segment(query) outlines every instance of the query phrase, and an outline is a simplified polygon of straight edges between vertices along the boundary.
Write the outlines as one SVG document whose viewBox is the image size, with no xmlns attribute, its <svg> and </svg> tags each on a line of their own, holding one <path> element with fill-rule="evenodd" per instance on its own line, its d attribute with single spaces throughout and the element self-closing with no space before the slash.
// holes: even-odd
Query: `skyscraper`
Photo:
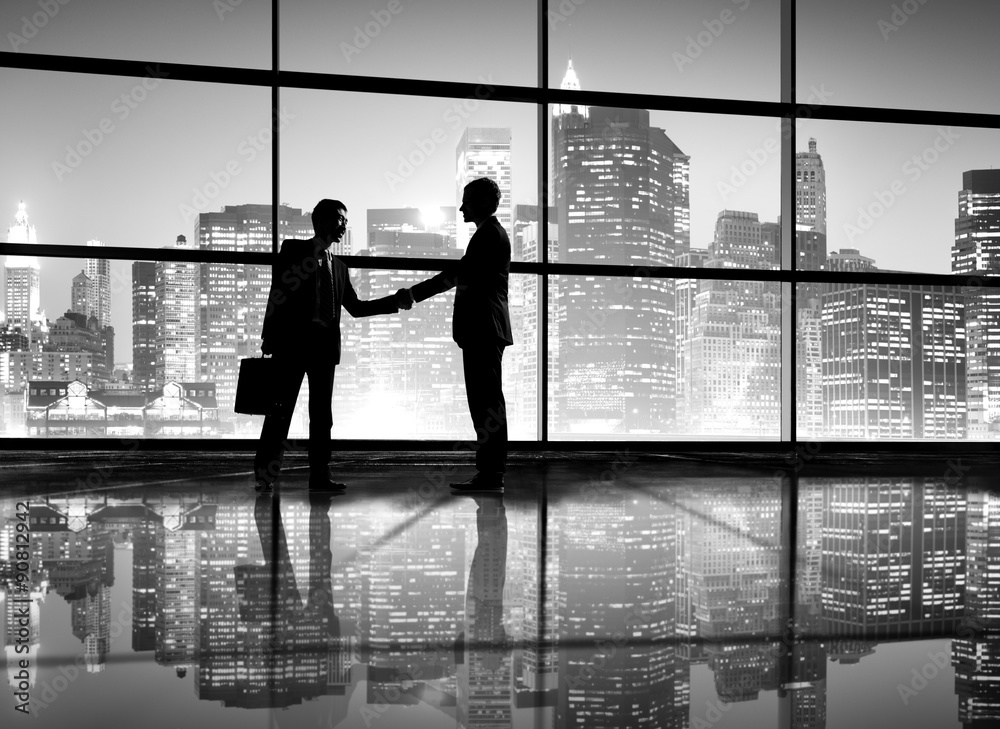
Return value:
<svg viewBox="0 0 1000 729">
<path fill-rule="evenodd" d="M 401 317 L 365 317 L 355 324 L 361 335 L 356 353 L 359 399 L 352 407 L 359 414 L 351 419 L 350 429 L 369 428 L 372 438 L 382 431 L 387 417 L 393 420 L 399 437 L 460 437 L 469 430 L 461 382 L 461 357 L 452 340 L 451 324 L 454 292 L 448 292 L 431 298 Z M 374 256 L 405 256 L 415 258 L 456 258 L 460 256 L 449 236 L 432 226 L 427 231 L 420 209 L 368 209 L 368 253 Z M 352 274 L 359 284 L 359 297 L 370 299 L 385 297 L 415 282 L 414 274 L 381 269 L 367 269 Z M 371 410 L 372 397 L 378 404 L 377 413 Z"/>
<path fill-rule="evenodd" d="M 198 382 L 199 333 L 198 318 L 199 264 L 185 261 L 157 261 L 155 287 L 156 313 L 155 370 L 156 385 L 161 386 L 170 381 L 187 382 Z M 192 249 L 185 236 L 178 235 L 174 249 Z"/>
<path fill-rule="evenodd" d="M 810 138 L 808 144 L 808 152 L 797 152 L 795 157 L 796 179 L 796 212 L 797 222 L 806 225 L 811 230 L 826 236 L 826 196 L 825 173 L 822 158 L 818 153 L 816 139 Z"/>
<path fill-rule="evenodd" d="M 967 384 L 969 439 L 1000 439 L 1000 355 L 995 348 L 996 339 L 1000 334 L 1000 290 L 972 284 L 962 289 L 966 296 L 967 354 Z M 1000 170 L 969 170 L 963 173 L 963 188 L 959 193 L 959 214 L 955 221 L 955 243 L 952 248 L 952 272 L 970 275 L 997 275 L 1000 270 Z"/>
<path fill-rule="evenodd" d="M 133 357 L 133 376 L 137 389 L 148 392 L 154 389 L 156 381 L 156 278 L 157 263 L 150 261 L 137 261 L 132 264 L 132 335 Z"/>
<path fill-rule="evenodd" d="M 222 263 L 201 263 L 199 267 L 199 339 L 198 379 L 215 382 L 221 418 L 227 420 L 235 417 L 233 410 L 240 358 L 259 354 L 260 337 L 271 281 L 271 268 L 266 265 L 241 265 Z M 272 209 L 268 204 L 227 206 L 220 212 L 198 214 L 195 224 L 195 238 L 199 249 L 212 251 L 270 253 L 272 244 Z M 295 208 L 279 206 L 279 238 L 309 238 L 313 234 L 310 216 Z"/>
<path fill-rule="evenodd" d="M 823 416 L 825 434 L 830 437 L 860 439 L 901 438 L 932 438 L 965 439 L 966 435 L 966 357 L 965 298 L 959 287 L 894 284 L 833 284 L 823 298 Z"/>
<path fill-rule="evenodd" d="M 820 437 L 823 429 L 822 413 L 823 409 L 822 369 L 823 353 L 821 332 L 823 284 L 801 283 L 796 285 L 796 398 L 800 406 L 796 409 L 798 433 L 801 437 Z M 816 271 L 825 267 L 827 257 L 825 169 L 814 138 L 810 138 L 807 152 L 796 152 L 795 165 L 796 218 L 795 237 L 796 265 L 799 270 Z"/>
<path fill-rule="evenodd" d="M 488 177 L 494 180 L 500 188 L 501 200 L 495 215 L 510 237 L 512 232 L 511 171 L 511 128 L 482 128 L 470 127 L 465 129 L 456 149 L 456 210 L 458 217 L 456 223 L 456 246 L 463 254 L 471 236 L 471 226 L 462 222 L 460 209 L 465 185 L 477 178 Z"/>
<path fill-rule="evenodd" d="M 111 270 L 109 260 L 101 258 L 87 258 L 85 272 L 92 282 L 93 290 L 90 303 L 92 310 L 87 313 L 96 317 L 98 321 L 98 325 L 101 329 L 111 324 Z M 103 247 L 104 243 L 98 240 L 88 240 L 87 247 Z"/>
<path fill-rule="evenodd" d="M 71 284 L 71 302 L 70 311 L 88 317 L 93 309 L 92 300 L 94 292 L 93 282 L 85 271 L 81 270 L 81 272 L 74 277 Z"/>
<path fill-rule="evenodd" d="M 28 337 L 29 350 L 40 351 L 43 342 L 40 336 L 43 330 L 44 316 L 40 306 L 40 284 L 39 263 L 35 256 L 12 256 L 8 255 L 5 264 L 5 296 L 4 307 L 7 326 L 10 331 L 18 329 Z M 37 244 L 37 236 L 35 228 L 29 224 L 25 203 L 21 201 L 16 215 L 14 225 L 8 228 L 7 243 L 18 243 Z"/>
<path fill-rule="evenodd" d="M 668 266 L 689 247 L 688 159 L 663 130 L 650 126 L 646 110 L 560 105 L 555 108 L 552 125 L 554 187 L 559 248 L 554 258 L 560 262 Z M 612 433 L 662 433 L 674 430 L 675 381 L 674 281 L 664 278 L 612 279 L 604 277 L 564 276 L 552 278 L 551 287 L 561 304 L 553 336 L 559 340 L 554 372 L 560 388 L 553 393 L 555 430 L 563 432 Z M 573 85 L 575 78 L 571 66 L 563 86 Z"/>
<path fill-rule="evenodd" d="M 681 350 L 684 361 L 680 367 L 685 379 L 678 384 L 684 400 L 684 422 L 680 424 L 684 432 L 694 435 L 717 435 L 778 436 L 780 429 L 780 324 L 781 298 L 778 284 L 755 281 L 705 280 L 698 283 L 698 293 L 686 301 L 686 330 Z M 762 242 L 757 213 L 725 210 L 718 215 L 715 238 L 709 248 L 705 268 L 737 268 L 768 270 L 773 267 L 771 246 Z"/>
</svg>

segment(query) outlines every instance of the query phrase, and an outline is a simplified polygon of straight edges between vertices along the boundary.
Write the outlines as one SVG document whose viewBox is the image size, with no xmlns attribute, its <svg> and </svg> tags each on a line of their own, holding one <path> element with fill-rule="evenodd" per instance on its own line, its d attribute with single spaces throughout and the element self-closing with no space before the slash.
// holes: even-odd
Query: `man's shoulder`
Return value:
<svg viewBox="0 0 1000 729">
<path fill-rule="evenodd" d="M 494 215 L 474 232 L 473 237 L 477 237 L 489 239 L 497 239 L 509 241 L 508 235 L 504 227 Z"/>
<path fill-rule="evenodd" d="M 305 246 L 310 243 L 310 239 L 286 239 L 282 241 L 279 251 L 282 252 L 296 250 Z"/>
</svg>

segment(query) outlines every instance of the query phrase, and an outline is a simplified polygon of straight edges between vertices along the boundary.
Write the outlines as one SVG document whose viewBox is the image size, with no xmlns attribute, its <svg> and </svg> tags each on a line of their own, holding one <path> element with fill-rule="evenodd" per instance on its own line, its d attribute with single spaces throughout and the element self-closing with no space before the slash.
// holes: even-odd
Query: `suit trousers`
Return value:
<svg viewBox="0 0 1000 729">
<path fill-rule="evenodd" d="M 331 454 L 332 401 L 335 367 L 335 356 L 331 347 L 321 343 L 327 338 L 321 330 L 311 341 L 295 351 L 273 355 L 279 362 L 279 380 L 274 384 L 278 391 L 276 414 L 265 417 L 255 460 L 256 476 L 272 483 L 280 471 L 286 447 L 289 428 L 303 378 L 308 376 L 309 388 L 309 433 L 308 454 L 311 475 L 326 478 Z"/>
<path fill-rule="evenodd" d="M 494 343 L 480 344 L 467 344 L 462 347 L 465 381 L 470 414 L 475 428 L 478 446 L 476 453 L 476 471 L 490 473 L 501 473 L 505 471 L 508 447 L 508 430 L 505 400 L 502 388 L 502 359 L 505 345 Z"/>
</svg>

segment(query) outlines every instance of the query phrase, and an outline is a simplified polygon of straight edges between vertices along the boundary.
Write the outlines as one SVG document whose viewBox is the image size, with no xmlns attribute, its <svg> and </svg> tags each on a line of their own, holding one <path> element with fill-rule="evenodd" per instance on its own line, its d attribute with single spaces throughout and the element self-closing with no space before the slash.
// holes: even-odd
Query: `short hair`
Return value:
<svg viewBox="0 0 1000 729">
<path fill-rule="evenodd" d="M 482 177 L 473 180 L 464 187 L 477 201 L 481 201 L 485 207 L 489 208 L 489 213 L 493 214 L 499 206 L 502 196 L 501 192 L 497 184 L 492 178 L 486 177 Z"/>
<path fill-rule="evenodd" d="M 322 199 L 315 206 L 311 214 L 311 218 L 314 230 L 319 229 L 327 230 L 331 227 L 339 214 L 339 210 L 347 211 L 347 207 L 340 200 Z"/>
</svg>

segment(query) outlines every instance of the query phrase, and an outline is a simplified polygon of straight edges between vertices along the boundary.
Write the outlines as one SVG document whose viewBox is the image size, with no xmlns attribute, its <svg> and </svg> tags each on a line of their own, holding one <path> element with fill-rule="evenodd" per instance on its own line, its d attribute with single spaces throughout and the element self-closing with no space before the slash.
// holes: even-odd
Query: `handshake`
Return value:
<svg viewBox="0 0 1000 729">
<path fill-rule="evenodd" d="M 394 296 L 395 302 L 399 309 L 404 310 L 410 310 L 414 303 L 414 299 L 410 289 L 402 288 L 395 293 Z"/>
</svg>

